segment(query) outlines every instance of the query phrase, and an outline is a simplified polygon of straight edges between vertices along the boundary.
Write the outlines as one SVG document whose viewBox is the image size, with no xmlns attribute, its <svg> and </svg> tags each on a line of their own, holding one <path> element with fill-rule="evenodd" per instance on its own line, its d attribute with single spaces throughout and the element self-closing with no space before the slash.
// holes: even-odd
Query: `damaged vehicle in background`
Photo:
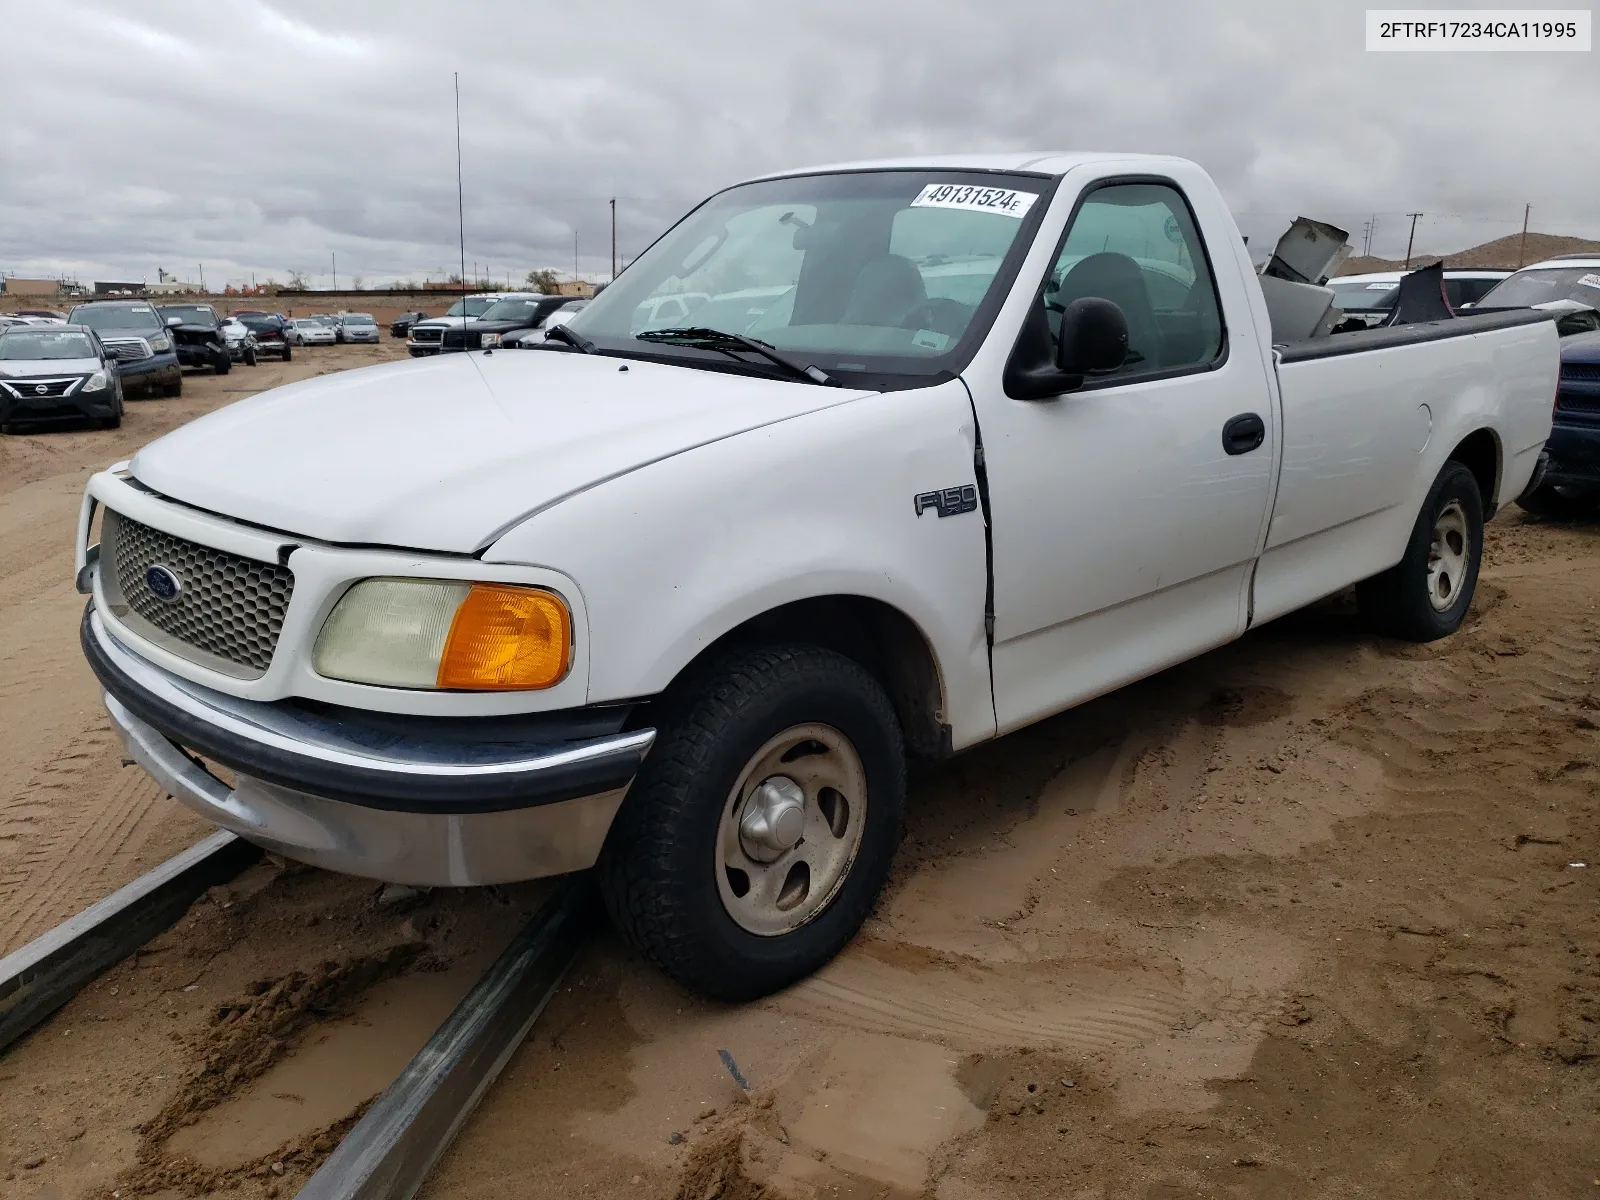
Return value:
<svg viewBox="0 0 1600 1200">
<path fill-rule="evenodd" d="M 257 355 L 266 353 L 275 355 L 284 361 L 292 360 L 292 351 L 288 340 L 285 321 L 276 315 L 258 312 L 235 313 L 235 319 L 250 330 L 255 339 Z"/>
<path fill-rule="evenodd" d="M 1335 277 L 1326 284 L 1334 293 L 1334 302 L 1345 317 L 1357 317 L 1370 326 L 1382 325 L 1392 316 L 1400 282 L 1409 271 L 1392 271 Z M 1507 270 L 1444 268 L 1443 275 L 1446 299 L 1452 309 L 1458 311 L 1470 309 L 1487 293 L 1512 273 Z"/>
<path fill-rule="evenodd" d="M 87 302 L 74 307 L 69 314 L 70 323 L 87 326 L 95 332 L 105 347 L 116 357 L 118 374 L 126 394 L 134 389 L 147 394 L 158 391 L 166 397 L 178 397 L 182 391 L 182 371 L 172 338 L 155 306 L 143 301 L 112 300 Z"/>
<path fill-rule="evenodd" d="M 228 350 L 231 359 L 253 367 L 257 365 L 257 342 L 253 331 L 235 316 L 219 317 L 219 328 Z"/>
<path fill-rule="evenodd" d="M 539 293 L 506 295 L 486 309 L 480 317 L 467 321 L 462 327 L 445 329 L 442 340 L 442 349 L 447 352 L 480 349 L 492 349 L 501 345 L 511 334 L 538 329 L 550 315 L 566 306 L 577 302 L 578 298 L 569 296 L 550 296 Z"/>
<path fill-rule="evenodd" d="M 510 293 L 487 293 L 459 298 L 442 317 L 418 321 L 411 326 L 407 334 L 408 353 L 413 357 L 429 356 L 440 353 L 444 334 L 447 329 L 459 329 L 468 321 L 482 316 L 492 305 Z"/>
<path fill-rule="evenodd" d="M 233 359 L 221 329 L 221 320 L 210 305 L 160 305 L 158 309 L 172 337 L 181 366 L 213 370 L 218 375 L 230 373 Z"/>
</svg>

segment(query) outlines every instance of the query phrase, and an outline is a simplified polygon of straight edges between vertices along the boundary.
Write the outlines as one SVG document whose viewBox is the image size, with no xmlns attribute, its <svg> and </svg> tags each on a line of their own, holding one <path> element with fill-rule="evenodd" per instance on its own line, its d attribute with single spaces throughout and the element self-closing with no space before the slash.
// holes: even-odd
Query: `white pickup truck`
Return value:
<svg viewBox="0 0 1600 1200">
<path fill-rule="evenodd" d="M 906 756 L 950 756 L 1191 657 L 1353 583 L 1374 627 L 1398 638 L 1432 640 L 1458 628 L 1475 590 L 1485 517 L 1529 486 L 1550 428 L 1558 339 L 1547 313 L 1499 312 L 1272 344 L 1265 296 L 1219 191 L 1196 164 L 1168 157 L 1018 153 L 842 165 L 765 177 L 724 190 L 694 209 L 539 350 L 445 356 L 315 378 L 238 402 L 163 437 L 90 481 L 78 531 L 83 646 L 130 753 L 181 802 L 263 847 L 336 870 L 422 885 L 485 885 L 594 867 L 614 922 L 658 966 L 706 994 L 746 998 L 784 986 L 830 959 L 857 931 L 885 880 L 901 828 Z M 662 328 L 660 296 L 688 294 L 696 304 Z"/>
</svg>

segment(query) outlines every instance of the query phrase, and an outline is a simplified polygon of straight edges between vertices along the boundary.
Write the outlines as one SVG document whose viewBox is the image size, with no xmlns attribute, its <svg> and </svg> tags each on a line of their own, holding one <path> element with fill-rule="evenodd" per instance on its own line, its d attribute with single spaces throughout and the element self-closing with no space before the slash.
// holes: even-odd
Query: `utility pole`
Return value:
<svg viewBox="0 0 1600 1200">
<path fill-rule="evenodd" d="M 332 267 L 332 290 L 337 292 L 337 286 L 336 252 L 330 252 Z"/>
<path fill-rule="evenodd" d="M 611 234 L 611 275 L 613 282 L 617 274 L 617 249 L 616 226 L 616 200 L 613 196 L 610 200 Z"/>
<path fill-rule="evenodd" d="M 573 233 L 574 255 L 574 267 L 573 276 L 575 280 L 578 278 L 579 266 L 578 231 L 574 228 Z"/>
<path fill-rule="evenodd" d="M 1526 204 L 1520 244 L 1518 267 L 1519 271 L 1525 264 L 1526 258 L 1526 241 L 1531 210 L 1531 203 Z"/>
<path fill-rule="evenodd" d="M 466 264 L 464 246 L 464 202 L 463 197 L 460 122 L 459 72 L 454 73 L 455 87 L 456 144 L 458 165 L 458 225 L 460 256 L 460 265 L 463 290 L 465 289 Z"/>
<path fill-rule="evenodd" d="M 1405 214 L 1411 218 L 1411 225 L 1407 248 L 1405 263 L 1405 268 L 1408 272 L 1410 267 L 1416 222 L 1424 214 L 1419 212 Z"/>
</svg>

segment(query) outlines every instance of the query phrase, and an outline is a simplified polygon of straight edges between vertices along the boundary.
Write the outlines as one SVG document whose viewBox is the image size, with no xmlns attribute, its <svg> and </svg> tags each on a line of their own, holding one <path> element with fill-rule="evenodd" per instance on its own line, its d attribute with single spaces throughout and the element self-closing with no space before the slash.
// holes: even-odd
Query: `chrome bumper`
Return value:
<svg viewBox="0 0 1600 1200">
<path fill-rule="evenodd" d="M 594 863 L 634 773 L 655 736 L 651 729 L 555 743 L 499 744 L 452 743 L 439 737 L 380 741 L 306 711 L 226 697 L 162 671 L 121 646 L 91 608 L 81 630 L 87 657 L 105 689 L 106 708 L 130 755 L 176 799 L 209 820 L 267 849 L 328 869 L 405 884 L 455 886 L 510 882 L 585 869 Z M 210 773 L 182 745 L 235 770 L 237 782 L 231 787 Z"/>
</svg>

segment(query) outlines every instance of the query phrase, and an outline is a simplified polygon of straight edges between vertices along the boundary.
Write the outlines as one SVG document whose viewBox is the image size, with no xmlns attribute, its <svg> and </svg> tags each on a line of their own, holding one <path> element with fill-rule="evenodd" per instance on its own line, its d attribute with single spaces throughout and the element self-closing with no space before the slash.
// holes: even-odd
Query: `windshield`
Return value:
<svg viewBox="0 0 1600 1200">
<path fill-rule="evenodd" d="M 683 327 L 706 328 L 760 339 L 801 362 L 828 371 L 926 377 L 954 370 L 960 348 L 980 338 L 1004 292 L 994 280 L 1012 275 L 1043 207 L 1034 203 L 1052 181 L 1032 176 L 969 172 L 877 171 L 786 178 L 741 185 L 714 197 L 679 223 L 568 323 L 568 327 L 602 348 L 710 364 L 727 355 L 638 339 L 637 334 Z"/>
<path fill-rule="evenodd" d="M 152 306 L 145 305 L 96 307 L 86 306 L 74 309 L 70 317 L 71 323 L 85 325 L 99 332 L 123 331 L 146 332 L 163 330 L 164 325 Z"/>
<path fill-rule="evenodd" d="M 485 298 L 472 297 L 459 300 L 448 309 L 445 316 L 450 317 L 457 317 L 461 316 L 476 317 L 481 315 L 496 302 Z"/>
<path fill-rule="evenodd" d="M 347 325 L 370 325 L 375 324 L 373 317 L 368 314 L 347 314 L 343 319 L 343 323 Z"/>
<path fill-rule="evenodd" d="M 1327 286 L 1334 292 L 1334 305 L 1340 309 L 1369 310 L 1386 310 L 1393 307 L 1398 297 L 1399 282 L 1356 282 L 1342 283 L 1337 280 L 1330 280 Z"/>
<path fill-rule="evenodd" d="M 60 331 L 37 327 L 31 328 L 22 327 L 5 333 L 0 339 L 0 360 L 27 361 L 66 359 L 93 359 L 99 356 L 88 335 L 78 331 Z"/>
<path fill-rule="evenodd" d="M 1475 305 L 1479 308 L 1506 307 L 1526 307 L 1551 301 L 1570 300 L 1600 308 L 1600 267 L 1591 267 L 1531 268 L 1516 272 L 1485 294 Z"/>
<path fill-rule="evenodd" d="M 207 306 L 161 306 L 160 313 L 164 318 L 177 317 L 184 323 L 208 326 L 214 325 L 217 319 L 213 311 Z"/>
<path fill-rule="evenodd" d="M 481 315 L 482 320 L 526 320 L 534 315 L 543 300 L 530 298 L 500 300 L 485 310 Z"/>
</svg>

